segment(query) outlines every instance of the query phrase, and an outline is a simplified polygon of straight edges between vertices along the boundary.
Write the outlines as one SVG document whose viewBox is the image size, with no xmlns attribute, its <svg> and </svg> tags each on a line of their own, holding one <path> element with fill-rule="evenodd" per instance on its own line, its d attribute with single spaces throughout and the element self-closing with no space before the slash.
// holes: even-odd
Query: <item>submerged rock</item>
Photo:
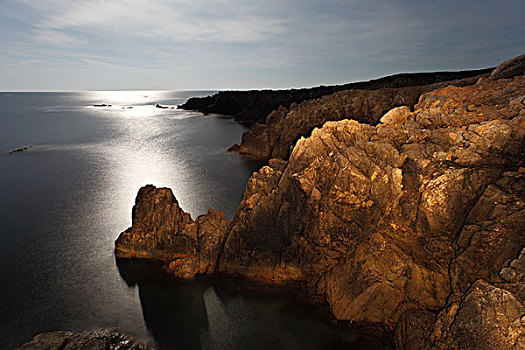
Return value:
<svg viewBox="0 0 525 350">
<path fill-rule="evenodd" d="M 31 148 L 35 147 L 31 145 L 32 146 L 26 146 L 14 149 L 7 152 L 6 154 L 11 154 L 16 153 L 23 152 L 30 149 Z"/>
<path fill-rule="evenodd" d="M 102 330 L 88 331 L 80 333 L 58 331 L 38 334 L 32 339 L 18 348 L 20 350 L 60 350 L 97 349 L 104 350 L 109 349 L 132 350 L 154 350 L 153 346 L 135 338 L 110 329 L 100 329 Z"/>
</svg>

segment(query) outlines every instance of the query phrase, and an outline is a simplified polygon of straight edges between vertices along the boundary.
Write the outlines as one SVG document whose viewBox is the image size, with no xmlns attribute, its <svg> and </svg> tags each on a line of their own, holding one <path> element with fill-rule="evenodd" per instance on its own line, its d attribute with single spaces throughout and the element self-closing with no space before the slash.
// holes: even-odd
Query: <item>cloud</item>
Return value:
<svg viewBox="0 0 525 350">
<path fill-rule="evenodd" d="M 0 60 L 4 62 L 28 61 L 35 73 L 41 72 L 43 77 L 59 69 L 65 74 L 81 74 L 96 85 L 101 77 L 110 81 L 112 77 L 129 88 L 148 86 L 175 88 L 297 87 L 345 82 L 376 77 L 397 72 L 473 68 L 490 66 L 525 50 L 525 28 L 522 24 L 525 4 L 524 0 L 502 0 L 496 3 L 471 0 L 458 1 L 366 0 L 273 0 L 257 1 L 235 0 L 114 0 L 110 1 L 94 0 L 71 1 L 61 0 L 0 0 Z M 9 74 L 18 77 L 25 72 L 13 70 Z M 49 84 L 60 84 L 60 79 L 52 79 Z"/>
<path fill-rule="evenodd" d="M 47 1 L 25 1 L 26 5 L 37 11 L 41 17 L 34 25 L 40 30 L 45 29 L 57 32 L 71 29 L 85 31 L 93 35 L 100 35 L 120 37 L 126 37 L 133 36 L 170 42 L 201 41 L 235 43 L 254 43 L 270 39 L 284 32 L 287 20 L 277 18 L 271 15 L 261 15 L 256 5 L 242 5 L 233 1 L 217 1 L 205 2 L 180 0 L 176 1 L 119 0 L 109 2 L 100 0 L 75 2 L 59 0 L 49 0 Z"/>
<path fill-rule="evenodd" d="M 35 40 L 41 43 L 50 45 L 52 46 L 67 47 L 84 45 L 86 42 L 66 33 L 54 30 L 46 29 L 36 29 L 34 32 Z"/>
</svg>

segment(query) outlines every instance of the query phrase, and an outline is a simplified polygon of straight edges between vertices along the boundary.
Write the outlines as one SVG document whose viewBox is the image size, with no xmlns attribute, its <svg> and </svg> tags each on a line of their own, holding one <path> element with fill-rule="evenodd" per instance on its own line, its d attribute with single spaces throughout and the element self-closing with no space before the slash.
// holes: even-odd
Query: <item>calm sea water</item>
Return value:
<svg viewBox="0 0 525 350">
<path fill-rule="evenodd" d="M 23 343 L 39 332 L 57 330 L 81 330 L 105 327 L 113 327 L 156 343 L 163 349 L 232 349 L 255 348 L 294 349 L 339 348 L 382 348 L 381 344 L 373 339 L 331 326 L 306 308 L 283 296 L 252 294 L 219 286 L 206 281 L 186 283 L 167 278 L 150 265 L 115 260 L 113 250 L 115 237 L 131 224 L 131 210 L 137 190 L 145 184 L 170 187 L 184 210 L 196 217 L 211 207 L 222 209 L 229 219 L 234 215 L 248 177 L 261 165 L 224 150 L 239 139 L 246 128 L 228 118 L 180 110 L 154 108 L 155 103 L 174 107 L 192 96 L 204 96 L 208 92 L 127 91 L 105 92 L 41 93 L 0 93 L 0 348 L 10 349 Z M 10 150 L 32 145 L 27 151 L 7 154 Z M 112 107 L 92 107 L 102 103 Z"/>
</svg>

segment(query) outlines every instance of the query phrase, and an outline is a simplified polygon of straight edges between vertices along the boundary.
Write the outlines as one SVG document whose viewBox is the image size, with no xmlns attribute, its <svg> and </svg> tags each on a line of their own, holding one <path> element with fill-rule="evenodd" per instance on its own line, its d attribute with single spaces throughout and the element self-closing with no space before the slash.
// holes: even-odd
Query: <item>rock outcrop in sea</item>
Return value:
<svg viewBox="0 0 525 350">
<path fill-rule="evenodd" d="M 372 325 L 382 328 L 398 349 L 525 349 L 525 77 L 521 69 L 525 56 L 501 64 L 492 76 L 485 76 L 472 85 L 441 87 L 432 91 L 424 90 L 413 107 L 392 105 L 393 109 L 378 118 L 378 124 L 345 119 L 327 122 L 296 142 L 288 157 L 272 159 L 249 179 L 240 205 L 232 221 L 227 222 L 221 212 L 212 210 L 194 221 L 179 207 L 170 189 L 148 186 L 140 189 L 133 212 L 133 225 L 116 240 L 116 256 L 161 259 L 178 277 L 187 278 L 203 273 L 232 276 L 272 285 L 297 285 L 299 292 L 313 301 L 327 305 L 335 319 L 358 325 Z M 327 103 L 326 111 L 335 111 L 343 92 L 315 101 L 320 112 L 322 100 Z M 306 120 L 316 115 L 307 115 L 295 120 Z"/>
<path fill-rule="evenodd" d="M 167 188 L 159 188 L 149 185 L 140 189 L 132 212 L 132 227 L 121 234 L 116 241 L 115 253 L 118 258 L 133 258 L 152 259 L 169 262 L 169 269 L 178 276 L 182 278 L 192 278 L 197 274 L 207 274 L 215 272 L 220 247 L 230 227 L 230 223 L 224 218 L 224 213 L 219 210 L 209 209 L 208 213 L 200 216 L 194 221 L 191 216 L 180 208 L 171 190 Z"/>
<path fill-rule="evenodd" d="M 467 78 L 491 73 L 494 68 L 476 70 L 451 72 L 443 72 L 398 74 L 364 82 L 349 83 L 344 85 L 322 86 L 310 88 L 282 90 L 222 91 L 207 97 L 199 97 L 191 98 L 179 108 L 195 110 L 205 113 L 213 113 L 234 116 L 235 120 L 248 124 L 260 123 L 264 124 L 269 113 L 281 106 L 288 109 L 294 103 L 299 103 L 307 100 L 316 99 L 339 91 L 350 90 L 374 90 L 386 88 L 393 88 L 428 85 L 443 82 Z"/>
</svg>

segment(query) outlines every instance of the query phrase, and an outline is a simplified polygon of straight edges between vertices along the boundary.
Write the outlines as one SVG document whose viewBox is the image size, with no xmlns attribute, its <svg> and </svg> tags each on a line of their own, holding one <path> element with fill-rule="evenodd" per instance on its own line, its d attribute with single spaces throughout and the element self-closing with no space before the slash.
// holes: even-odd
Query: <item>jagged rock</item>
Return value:
<svg viewBox="0 0 525 350">
<path fill-rule="evenodd" d="M 525 349 L 525 307 L 511 292 L 495 287 L 483 280 L 477 280 L 465 293 L 461 298 L 450 303 L 439 315 L 429 339 L 433 349 L 466 349 L 485 350 L 499 349 L 503 350 L 510 349 Z"/>
<path fill-rule="evenodd" d="M 479 76 L 449 82 L 418 86 L 410 86 L 372 90 L 347 90 L 317 99 L 305 101 L 299 104 L 293 104 L 288 108 L 280 107 L 272 112 L 268 117 L 265 125 L 256 124 L 243 134 L 241 145 L 235 145 L 229 149 L 251 157 L 263 160 L 267 160 L 275 157 L 287 160 L 298 138 L 309 136 L 313 129 L 323 126 L 325 122 L 352 119 L 365 123 L 374 125 L 378 123 L 381 117 L 394 107 L 403 107 L 399 109 L 394 109 L 398 119 L 397 123 L 403 121 L 422 94 L 452 84 L 456 86 L 473 85 L 479 80 Z M 384 119 L 388 120 L 394 115 L 392 114 Z"/>
<path fill-rule="evenodd" d="M 518 258 L 513 260 L 510 264 L 502 269 L 499 274 L 504 281 L 509 282 L 525 282 L 525 249 L 523 249 L 520 254 Z"/>
<path fill-rule="evenodd" d="M 361 323 L 378 323 L 393 331 L 402 315 L 411 310 L 439 310 L 445 306 L 450 293 L 463 293 L 474 280 L 482 277 L 491 283 L 504 283 L 497 273 L 525 246 L 524 173 L 519 171 L 525 160 L 525 105 L 510 103 L 525 92 L 525 77 L 517 77 L 511 81 L 483 81 L 474 86 L 444 88 L 423 95 L 408 120 L 400 125 L 383 124 L 372 126 L 348 120 L 325 123 L 321 129 L 315 129 L 309 138 L 299 140 L 292 151 L 289 162 L 278 166 L 274 160 L 250 179 L 242 202 L 234 219 L 220 259 L 219 271 L 270 282 L 297 279 L 313 298 L 327 302 L 335 318 Z"/>
<path fill-rule="evenodd" d="M 98 349 L 103 350 L 110 349 L 133 350 L 154 350 L 153 346 L 135 338 L 115 331 L 110 329 L 103 329 L 101 330 L 89 331 L 80 333 L 66 332 L 58 331 L 38 334 L 34 338 L 17 349 L 24 350 L 87 350 Z"/>
<path fill-rule="evenodd" d="M 199 111 L 205 113 L 216 113 L 234 116 L 236 120 L 244 123 L 253 124 L 257 123 L 264 124 L 270 112 L 282 106 L 289 108 L 294 103 L 300 103 L 306 100 L 316 99 L 340 91 L 353 89 L 374 90 L 385 88 L 394 88 L 425 85 L 472 77 L 491 73 L 494 68 L 487 69 L 453 72 L 412 73 L 406 74 L 398 74 L 364 82 L 360 82 L 331 86 L 321 86 L 312 88 L 283 90 L 222 91 L 212 96 L 196 98 L 191 98 L 179 108 Z"/>
<path fill-rule="evenodd" d="M 195 221 L 179 207 L 178 203 L 171 190 L 167 188 L 157 188 L 151 185 L 147 185 L 139 190 L 133 210 L 132 219 L 132 226 L 121 234 L 115 242 L 115 255 L 120 258 L 133 258 L 154 259 L 166 262 L 170 270 L 177 276 L 183 278 L 192 278 L 197 274 L 214 273 L 218 253 L 229 227 L 228 221 L 224 218 L 224 214 L 218 210 L 209 210 L 207 214 L 199 216 Z"/>
<path fill-rule="evenodd" d="M 491 78 L 496 79 L 507 78 L 511 78 L 520 75 L 525 75 L 525 54 L 519 56 L 504 62 L 497 67 L 491 74 Z"/>
</svg>

